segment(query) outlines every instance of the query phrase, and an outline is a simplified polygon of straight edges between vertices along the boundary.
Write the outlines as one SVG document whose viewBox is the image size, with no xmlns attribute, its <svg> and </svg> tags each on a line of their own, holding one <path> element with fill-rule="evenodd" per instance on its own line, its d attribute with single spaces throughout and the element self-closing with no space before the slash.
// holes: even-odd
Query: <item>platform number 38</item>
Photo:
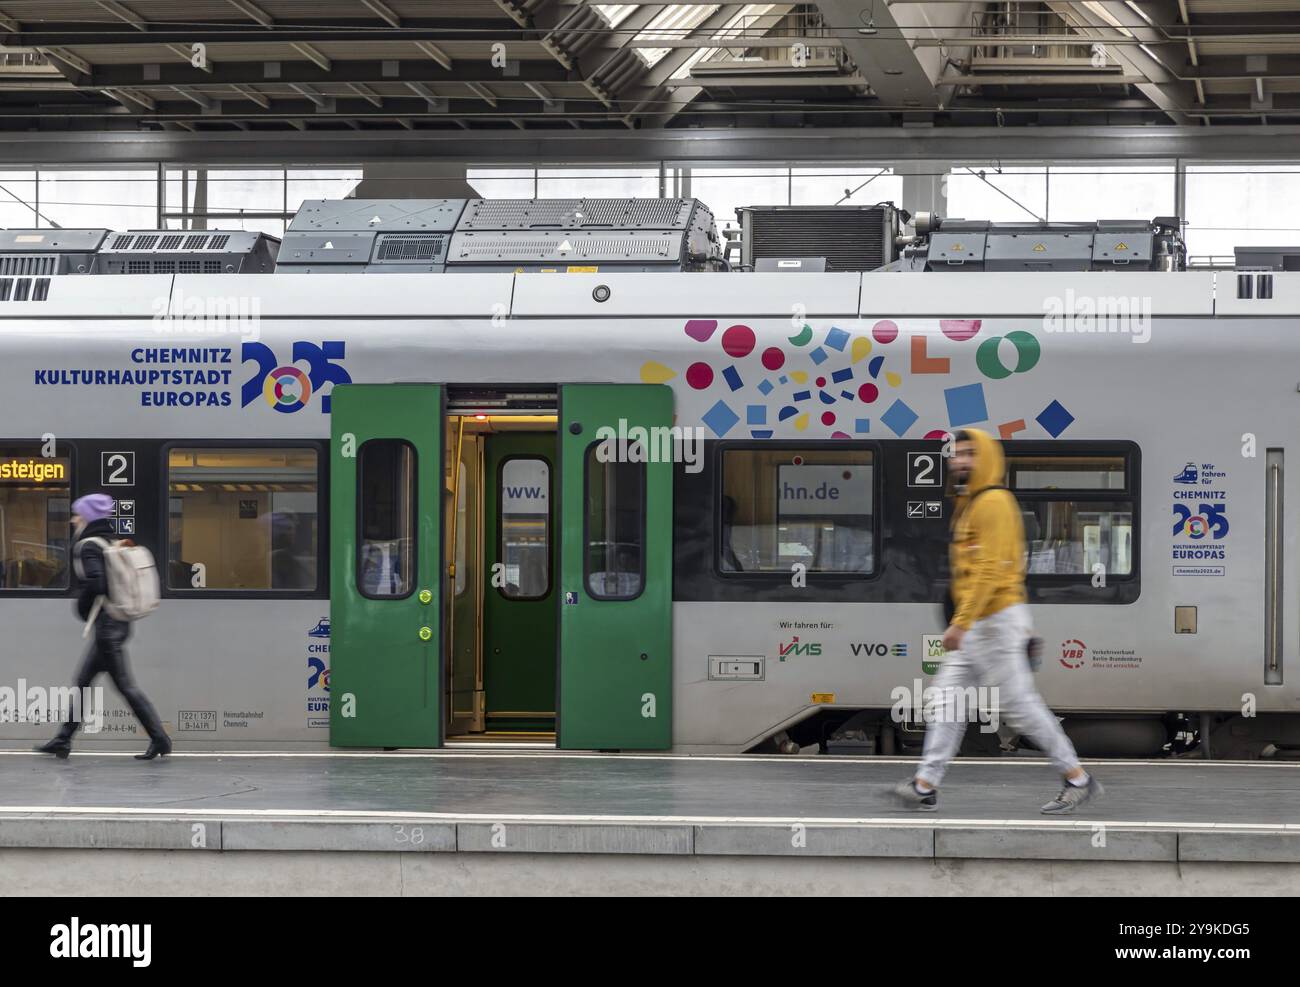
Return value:
<svg viewBox="0 0 1300 987">
<path fill-rule="evenodd" d="M 1198 513 L 1193 514 L 1187 504 L 1177 503 L 1173 505 L 1173 536 L 1184 534 L 1193 539 L 1198 540 L 1210 535 L 1217 540 L 1226 536 L 1229 530 L 1229 523 L 1225 513 L 1226 504 L 1198 504 Z"/>
</svg>

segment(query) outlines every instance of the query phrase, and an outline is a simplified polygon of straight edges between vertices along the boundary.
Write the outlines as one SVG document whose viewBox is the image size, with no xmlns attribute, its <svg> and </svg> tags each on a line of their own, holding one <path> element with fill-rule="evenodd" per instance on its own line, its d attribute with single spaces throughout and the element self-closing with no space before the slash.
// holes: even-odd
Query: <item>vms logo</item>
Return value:
<svg viewBox="0 0 1300 987">
<path fill-rule="evenodd" d="M 1184 467 L 1181 473 L 1173 478 L 1173 482 L 1181 484 L 1197 484 L 1199 477 L 1199 470 L 1196 462 L 1187 462 Z"/>
<path fill-rule="evenodd" d="M 799 636 L 794 636 L 789 643 L 781 642 L 779 646 L 779 661 L 784 662 L 787 656 L 796 656 L 800 655 L 813 656 L 821 656 L 823 646 L 819 643 L 800 643 Z"/>
<path fill-rule="evenodd" d="M 330 617 L 322 617 L 316 626 L 307 632 L 309 637 L 322 638 L 330 638 Z"/>
<path fill-rule="evenodd" d="M 243 362 L 256 362 L 257 369 L 253 376 L 241 386 L 241 407 L 246 407 L 261 395 L 276 412 L 293 413 L 306 407 L 313 395 L 327 385 L 352 383 L 352 379 L 346 369 L 337 363 L 345 358 L 345 343 L 341 341 L 324 341 L 319 345 L 302 340 L 293 342 L 290 365 L 281 365 L 273 350 L 261 341 L 247 341 L 242 344 L 241 357 Z M 325 394 L 320 399 L 321 413 L 330 414 L 331 395 Z M 297 367 L 297 363 L 305 363 L 308 368 L 307 374 Z"/>
<path fill-rule="evenodd" d="M 1086 657 L 1087 648 L 1083 642 L 1076 639 L 1070 639 L 1062 643 L 1060 662 L 1062 666 L 1068 669 L 1077 669 L 1083 665 Z"/>
</svg>

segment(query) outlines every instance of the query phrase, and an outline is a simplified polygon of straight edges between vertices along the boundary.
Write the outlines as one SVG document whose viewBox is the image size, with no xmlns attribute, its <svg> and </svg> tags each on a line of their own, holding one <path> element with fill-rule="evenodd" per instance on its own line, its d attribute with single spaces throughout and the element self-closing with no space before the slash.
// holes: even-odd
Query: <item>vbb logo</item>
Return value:
<svg viewBox="0 0 1300 987">
<path fill-rule="evenodd" d="M 1066 669 L 1077 669 L 1084 664 L 1087 649 L 1084 643 L 1076 639 L 1063 641 L 1061 651 L 1060 662 Z"/>
</svg>

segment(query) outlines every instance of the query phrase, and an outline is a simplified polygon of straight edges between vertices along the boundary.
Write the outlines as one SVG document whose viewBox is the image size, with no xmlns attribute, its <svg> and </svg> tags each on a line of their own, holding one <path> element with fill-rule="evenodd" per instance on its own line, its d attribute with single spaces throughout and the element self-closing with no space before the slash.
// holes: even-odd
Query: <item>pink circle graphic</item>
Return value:
<svg viewBox="0 0 1300 987">
<path fill-rule="evenodd" d="M 890 320 L 883 320 L 876 323 L 872 330 L 872 335 L 876 342 L 883 344 L 889 343 L 896 339 L 899 332 L 897 324 Z"/>
<path fill-rule="evenodd" d="M 697 390 L 704 390 L 712 384 L 714 377 L 713 369 L 706 363 L 696 362 L 688 367 L 684 376 L 689 386 Z"/>
<path fill-rule="evenodd" d="M 752 329 L 744 325 L 733 325 L 726 330 L 722 337 L 722 345 L 725 352 L 733 358 L 743 358 L 752 352 L 756 344 L 756 338 Z"/>
<path fill-rule="evenodd" d="M 763 366 L 770 371 L 775 371 L 781 369 L 785 362 L 785 357 L 783 351 L 776 347 L 770 347 L 763 352 L 761 358 Z"/>
<path fill-rule="evenodd" d="M 861 385 L 858 391 L 858 395 L 861 400 L 866 403 L 872 403 L 877 400 L 879 393 L 878 387 L 874 384 L 868 382 Z"/>
<path fill-rule="evenodd" d="M 944 335 L 955 341 L 964 341 L 970 339 L 980 331 L 981 325 L 981 320 L 940 320 L 940 328 Z"/>
<path fill-rule="evenodd" d="M 835 424 L 836 418 L 835 413 L 828 411 L 822 414 L 821 419 L 823 425 L 828 426 Z"/>
</svg>

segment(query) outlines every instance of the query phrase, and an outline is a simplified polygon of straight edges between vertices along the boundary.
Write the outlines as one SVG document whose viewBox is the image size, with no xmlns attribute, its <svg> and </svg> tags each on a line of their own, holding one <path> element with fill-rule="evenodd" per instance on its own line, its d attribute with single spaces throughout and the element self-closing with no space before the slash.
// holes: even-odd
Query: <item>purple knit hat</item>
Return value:
<svg viewBox="0 0 1300 987">
<path fill-rule="evenodd" d="M 114 501 L 109 495 L 101 493 L 93 493 L 77 499 L 71 506 L 72 513 L 80 516 L 88 523 L 111 515 L 113 511 Z"/>
</svg>

